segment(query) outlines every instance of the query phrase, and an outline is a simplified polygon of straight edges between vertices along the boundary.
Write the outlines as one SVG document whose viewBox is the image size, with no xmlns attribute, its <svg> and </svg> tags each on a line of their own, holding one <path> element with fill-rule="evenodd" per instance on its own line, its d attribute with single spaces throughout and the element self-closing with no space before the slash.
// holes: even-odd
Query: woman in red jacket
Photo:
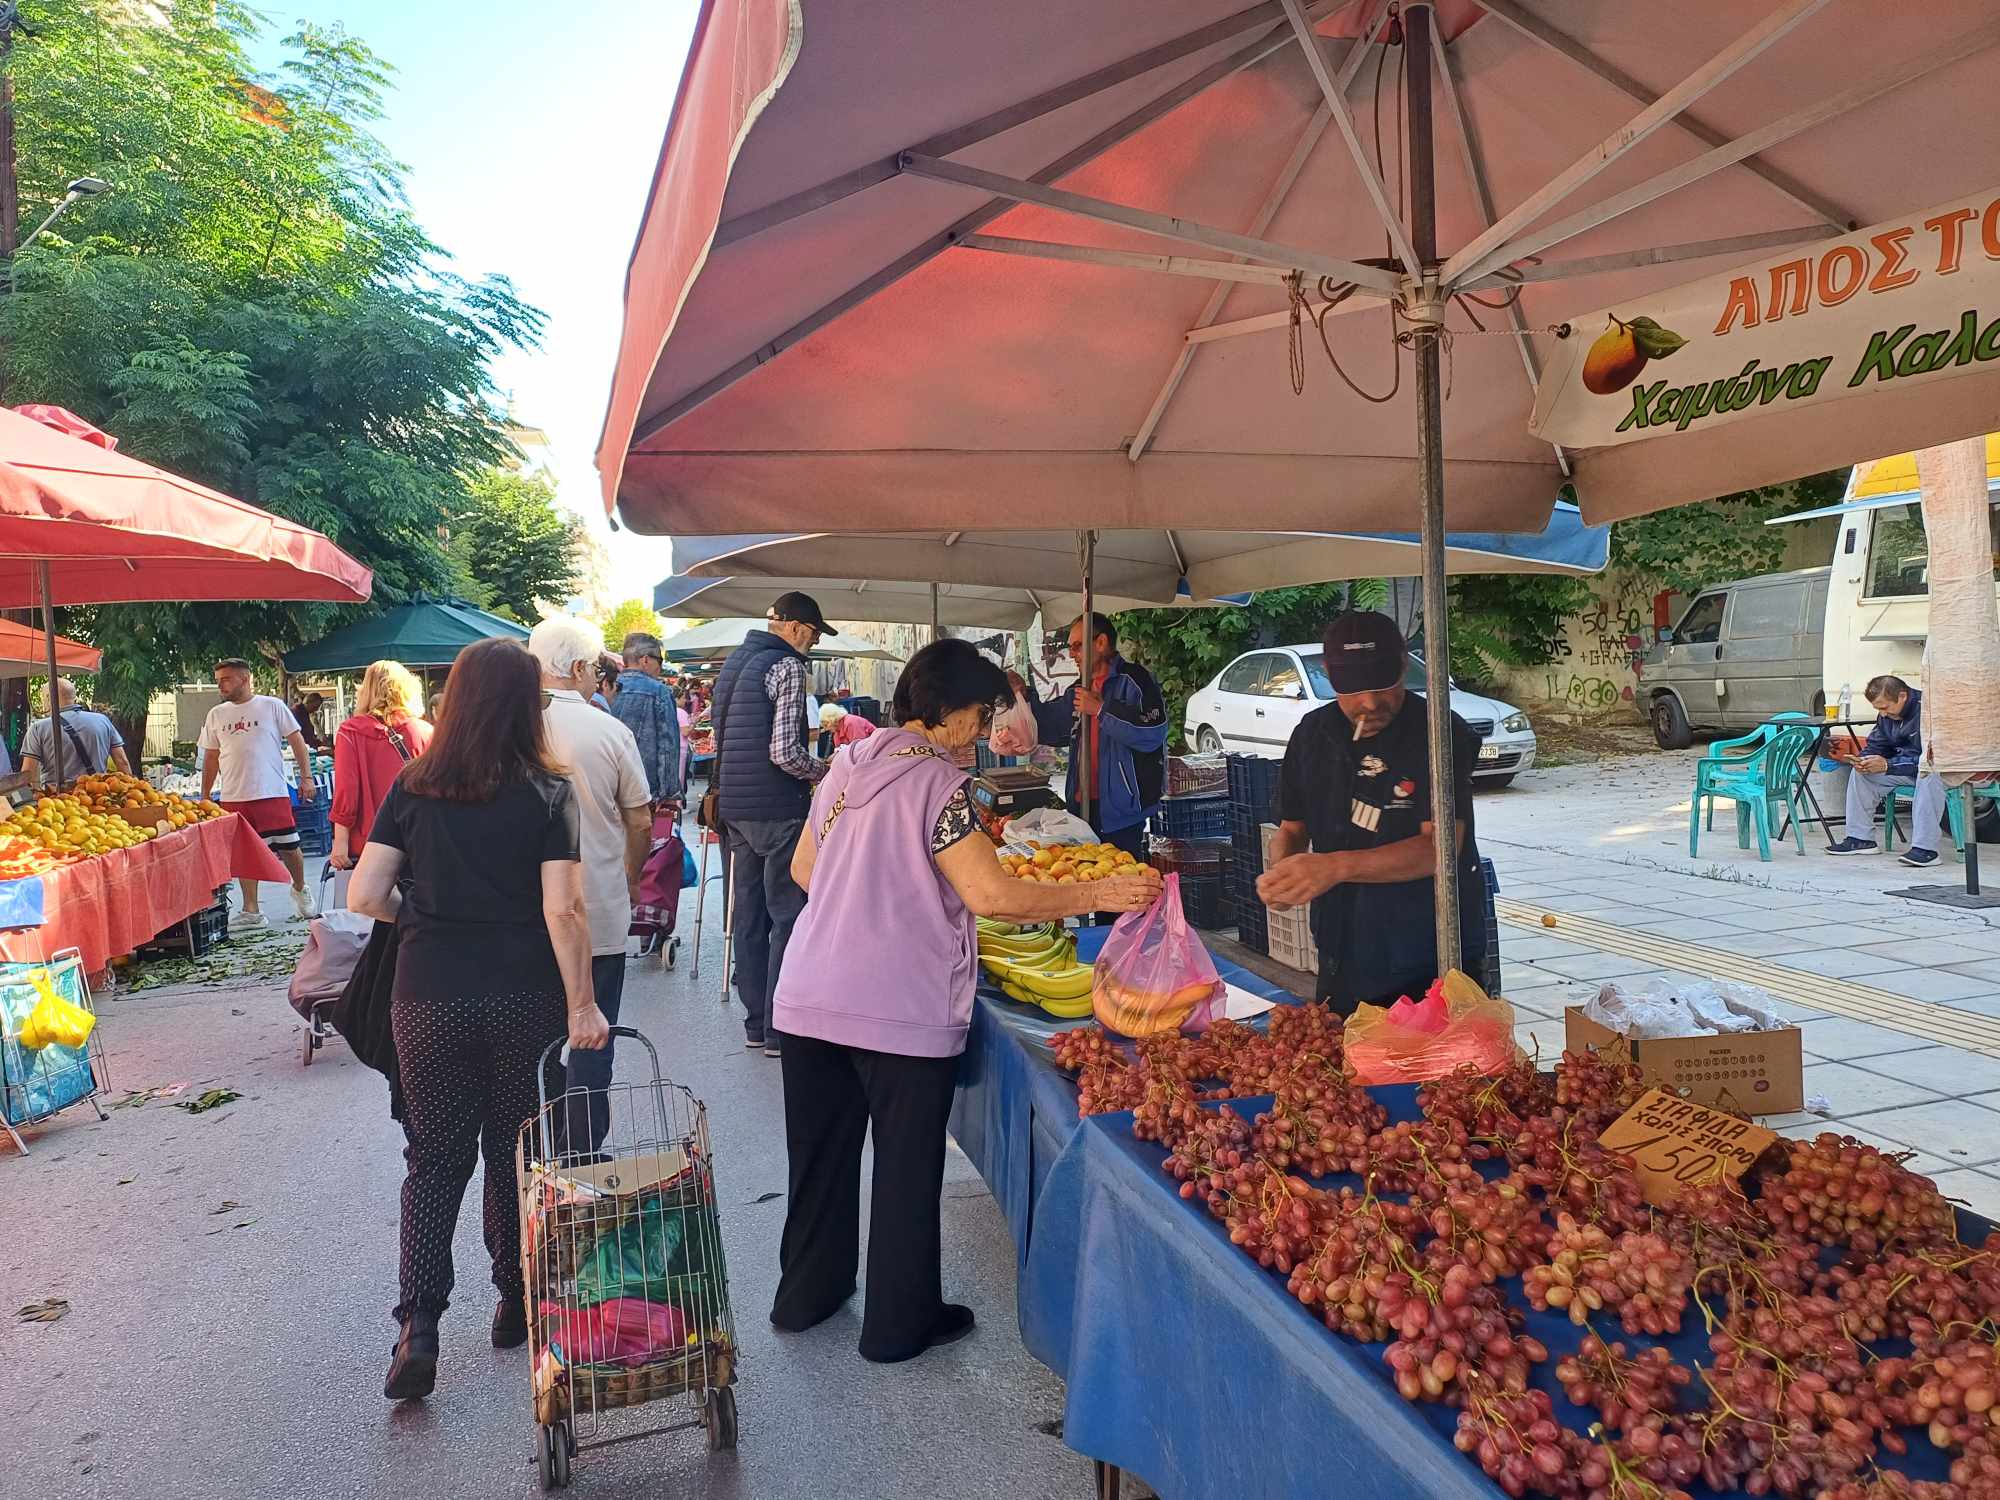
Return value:
<svg viewBox="0 0 2000 1500">
<path fill-rule="evenodd" d="M 430 743 L 433 728 L 421 715 L 421 690 L 414 676 L 397 661 L 380 660 L 366 668 L 357 695 L 356 712 L 336 729 L 333 754 L 332 845 L 329 863 L 335 870 L 350 870 L 358 860 L 377 812 L 403 764 L 423 753 Z"/>
</svg>

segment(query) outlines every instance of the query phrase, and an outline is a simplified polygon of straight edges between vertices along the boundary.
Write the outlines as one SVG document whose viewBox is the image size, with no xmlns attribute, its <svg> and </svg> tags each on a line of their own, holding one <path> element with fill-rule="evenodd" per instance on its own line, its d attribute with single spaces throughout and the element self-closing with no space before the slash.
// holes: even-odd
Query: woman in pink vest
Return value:
<svg viewBox="0 0 2000 1500">
<path fill-rule="evenodd" d="M 894 691 L 892 723 L 833 758 L 790 866 L 792 877 L 811 894 L 788 947 L 773 1002 L 772 1027 L 782 1034 L 789 1170 L 788 1212 L 781 1245 L 781 1278 L 770 1319 L 780 1330 L 803 1331 L 831 1316 L 855 1290 L 859 1239 L 859 1174 L 864 1136 L 874 1130 L 874 1163 L 867 1292 L 859 1350 L 871 1362 L 900 1362 L 971 1332 L 973 1312 L 943 1300 L 940 1267 L 940 1202 L 948 1114 L 971 1016 L 977 971 L 975 915 L 1032 923 L 1101 910 L 1144 910 L 1160 892 L 1154 870 L 1086 885 L 1039 885 L 1008 878 L 977 821 L 953 753 L 974 743 L 1013 695 L 1005 675 L 966 641 L 945 639 L 924 648 L 909 662 Z"/>
</svg>

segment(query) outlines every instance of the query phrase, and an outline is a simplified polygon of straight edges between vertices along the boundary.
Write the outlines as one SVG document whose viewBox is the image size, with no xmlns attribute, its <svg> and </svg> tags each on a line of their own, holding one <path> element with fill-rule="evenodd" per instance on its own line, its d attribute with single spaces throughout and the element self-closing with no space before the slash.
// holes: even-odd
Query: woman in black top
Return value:
<svg viewBox="0 0 2000 1500">
<path fill-rule="evenodd" d="M 571 1048 L 604 1047 L 609 1029 L 594 1000 L 572 784 L 547 750 L 537 663 L 517 641 L 492 638 L 462 651 L 447 682 L 455 713 L 439 724 L 427 754 L 404 767 L 381 807 L 349 890 L 351 908 L 400 927 L 391 1019 L 405 1100 L 406 1176 L 401 1195 L 400 1335 L 384 1390 L 391 1399 L 423 1398 L 435 1387 L 439 1321 L 453 1286 L 451 1242 L 475 1158 L 484 1154 L 484 1235 L 499 1301 L 491 1329 L 496 1348 L 523 1344 L 527 1330 L 512 1164 L 517 1133 L 537 1107 L 535 1064 L 546 1046 L 567 1036 Z"/>
</svg>

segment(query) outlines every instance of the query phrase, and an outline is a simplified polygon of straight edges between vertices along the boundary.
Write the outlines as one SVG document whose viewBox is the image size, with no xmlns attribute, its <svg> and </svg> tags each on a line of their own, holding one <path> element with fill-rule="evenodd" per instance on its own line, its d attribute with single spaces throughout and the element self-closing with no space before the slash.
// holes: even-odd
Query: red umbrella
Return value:
<svg viewBox="0 0 2000 1500">
<path fill-rule="evenodd" d="M 0 407 L 0 608 L 37 603 L 37 572 L 44 567 L 55 596 L 66 604 L 159 601 L 270 599 L 360 602 L 370 597 L 371 571 L 318 532 L 101 445 L 105 436 L 61 408 L 36 407 L 31 415 Z"/>
<path fill-rule="evenodd" d="M 115 451 L 115 440 L 62 408 L 38 406 L 21 411 L 0 408 L 0 608 L 42 604 L 45 630 L 53 635 L 53 606 L 58 597 L 69 604 L 250 599 L 366 601 L 372 589 L 372 572 L 318 532 Z M 54 772 L 61 779 L 61 736 L 57 736 Z M 59 662 L 51 650 L 47 669 L 55 676 Z"/>
<path fill-rule="evenodd" d="M 46 636 L 40 631 L 10 620 L 0 619 L 0 677 L 14 677 L 45 670 L 48 657 Z M 96 673 L 101 667 L 101 653 L 97 648 L 63 637 L 57 637 L 55 643 L 57 669 L 75 672 Z"/>
</svg>

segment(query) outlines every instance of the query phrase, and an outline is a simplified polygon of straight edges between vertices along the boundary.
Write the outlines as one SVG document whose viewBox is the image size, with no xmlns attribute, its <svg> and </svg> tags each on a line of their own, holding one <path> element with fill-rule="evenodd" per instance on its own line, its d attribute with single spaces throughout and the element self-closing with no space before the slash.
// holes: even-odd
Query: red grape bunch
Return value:
<svg viewBox="0 0 2000 1500">
<path fill-rule="evenodd" d="M 1555 1069 L 1555 1104 L 1587 1127 L 1587 1138 L 1594 1140 L 1601 1130 L 1624 1113 L 1645 1093 L 1647 1087 L 1637 1064 L 1612 1062 L 1594 1053 L 1565 1050 Z"/>
<path fill-rule="evenodd" d="M 1531 1365 L 1546 1361 L 1549 1352 L 1539 1341 L 1516 1330 L 1519 1317 L 1493 1287 L 1481 1283 L 1471 1268 L 1461 1263 L 1452 1266 L 1439 1277 L 1399 1270 L 1383 1278 L 1375 1295 L 1377 1316 L 1400 1336 L 1384 1351 L 1399 1393 L 1409 1400 L 1426 1399 L 1460 1405 L 1467 1393 L 1459 1377 L 1477 1370 L 1486 1382 L 1506 1392 L 1526 1391 Z"/>
<path fill-rule="evenodd" d="M 1850 1244 L 1865 1254 L 1888 1245 L 1925 1246 L 1956 1243 L 1953 1209 L 1930 1180 L 1907 1170 L 1902 1156 L 1888 1155 L 1855 1139 L 1824 1132 L 1811 1141 L 1787 1141 L 1784 1170 L 1764 1175 L 1757 1203 L 1773 1226 L 1823 1244 Z"/>
<path fill-rule="evenodd" d="M 1682 1389 L 1693 1379 L 1690 1370 L 1674 1362 L 1668 1351 L 1656 1346 L 1645 1349 L 1634 1359 L 1623 1341 L 1608 1344 L 1595 1333 L 1586 1335 L 1575 1354 L 1562 1357 L 1555 1366 L 1555 1376 L 1572 1403 L 1597 1410 L 1607 1428 L 1629 1434 L 1648 1427 L 1655 1436 L 1643 1446 L 1657 1452 L 1667 1421 L 1676 1414 Z M 1697 1476 L 1699 1459 L 1690 1455 L 1691 1467 L 1675 1478 L 1684 1484 Z"/>
</svg>

